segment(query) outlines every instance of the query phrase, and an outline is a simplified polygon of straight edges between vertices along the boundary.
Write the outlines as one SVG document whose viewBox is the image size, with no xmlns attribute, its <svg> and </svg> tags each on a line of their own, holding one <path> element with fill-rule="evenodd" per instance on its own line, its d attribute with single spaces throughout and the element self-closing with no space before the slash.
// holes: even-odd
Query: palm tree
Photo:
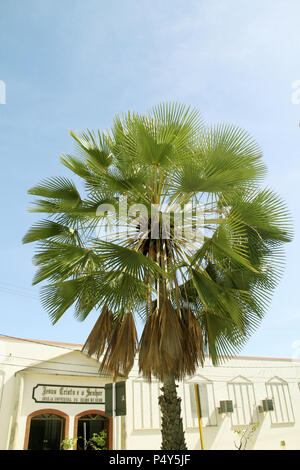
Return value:
<svg viewBox="0 0 300 470">
<path fill-rule="evenodd" d="M 137 353 L 140 373 L 150 381 L 153 376 L 162 382 L 162 394 L 159 399 L 162 415 L 162 449 L 186 449 L 179 399 L 176 390 L 176 381 L 193 374 L 207 353 L 216 366 L 223 358 L 237 353 L 261 321 L 282 270 L 282 247 L 291 237 L 289 215 L 282 200 L 269 189 L 261 189 L 260 185 L 265 173 L 261 150 L 253 139 L 243 130 L 231 125 L 205 126 L 198 110 L 172 103 L 155 106 L 147 116 L 129 112 L 121 117 L 116 116 L 111 131 L 71 133 L 75 141 L 76 155 L 62 155 L 61 162 L 85 184 L 79 192 L 72 180 L 61 177 L 48 179 L 29 190 L 30 194 L 41 197 L 31 206 L 32 211 L 47 214 L 46 218 L 32 227 L 23 239 L 24 243 L 39 241 L 34 261 L 38 268 L 32 284 L 47 280 L 49 284 L 41 288 L 41 300 L 54 324 L 72 305 L 77 319 L 84 320 L 93 309 L 101 313 L 82 350 L 101 359 L 100 369 L 127 376 Z M 136 323 L 138 316 L 145 322 L 142 334 L 138 337 Z"/>
</svg>

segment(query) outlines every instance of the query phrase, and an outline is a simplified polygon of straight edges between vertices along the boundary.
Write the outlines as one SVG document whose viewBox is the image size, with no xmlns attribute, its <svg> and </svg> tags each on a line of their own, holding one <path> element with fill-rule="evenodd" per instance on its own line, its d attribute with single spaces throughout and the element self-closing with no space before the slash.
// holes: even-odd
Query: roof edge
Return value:
<svg viewBox="0 0 300 470">
<path fill-rule="evenodd" d="M 84 344 L 71 343 L 52 341 L 33 339 L 23 338 L 8 336 L 4 335 L 0 335 L 0 341 L 1 339 L 10 340 L 14 340 L 28 342 L 42 344 L 46 345 L 63 346 L 79 347 L 82 348 Z"/>
</svg>

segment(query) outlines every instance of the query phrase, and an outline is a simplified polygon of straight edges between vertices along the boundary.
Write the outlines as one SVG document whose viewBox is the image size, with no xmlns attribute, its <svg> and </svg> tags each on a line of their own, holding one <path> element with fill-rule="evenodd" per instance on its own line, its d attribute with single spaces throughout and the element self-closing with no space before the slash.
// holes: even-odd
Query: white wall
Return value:
<svg viewBox="0 0 300 470">
<path fill-rule="evenodd" d="M 204 439 L 204 445 L 206 449 L 235 449 L 235 441 L 238 442 L 238 436 L 234 431 L 242 428 L 250 422 L 259 424 L 247 448 L 251 449 L 281 449 L 281 441 L 285 441 L 287 449 L 300 449 L 300 393 L 299 389 L 300 377 L 300 362 L 287 360 L 244 358 L 236 358 L 228 361 L 221 366 L 215 368 L 207 361 L 205 367 L 198 370 L 196 375 L 179 384 L 178 393 L 182 399 L 182 414 L 186 440 L 189 449 L 201 449 L 197 416 L 193 419 L 191 411 L 190 389 L 189 384 L 198 383 L 207 383 L 208 417 L 202 418 Z M 160 449 L 161 441 L 159 428 L 160 424 L 158 413 L 157 401 L 159 386 L 155 381 L 150 385 L 138 376 L 138 368 L 136 363 L 128 381 L 127 386 L 128 406 L 127 447 L 133 449 Z M 264 398 L 271 397 L 272 390 L 274 395 L 275 412 L 259 413 L 258 408 Z M 234 406 L 234 414 L 219 414 L 218 409 L 220 401 L 232 399 Z"/>
<path fill-rule="evenodd" d="M 1 356 L 0 383 L 3 376 L 3 384 L 0 390 L 0 400 L 3 395 L 0 404 L 0 419 L 1 423 L 0 434 L 0 449 L 23 449 L 24 444 L 27 416 L 33 412 L 44 409 L 55 409 L 63 412 L 69 416 L 69 428 L 67 432 L 68 437 L 73 437 L 74 425 L 74 417 L 81 412 L 93 409 L 104 411 L 105 406 L 101 404 L 36 403 L 32 397 L 33 389 L 38 383 L 47 384 L 79 386 L 103 386 L 108 382 L 112 382 L 110 377 L 101 377 L 98 372 L 99 368 L 98 362 L 85 356 L 75 347 L 60 347 L 35 343 L 0 339 L 1 351 L 6 353 Z"/>
</svg>

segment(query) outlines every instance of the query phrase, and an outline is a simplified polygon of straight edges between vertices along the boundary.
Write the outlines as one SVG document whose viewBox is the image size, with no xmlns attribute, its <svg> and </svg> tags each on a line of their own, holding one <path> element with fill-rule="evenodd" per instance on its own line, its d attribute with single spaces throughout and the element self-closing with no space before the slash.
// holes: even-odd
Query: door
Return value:
<svg viewBox="0 0 300 470">
<path fill-rule="evenodd" d="M 59 450 L 62 439 L 63 440 L 65 421 L 63 417 L 53 414 L 47 414 L 49 413 L 35 416 L 31 418 L 29 438 L 28 446 L 28 450 Z"/>
<path fill-rule="evenodd" d="M 108 448 L 108 419 L 103 416 L 99 414 L 90 414 L 82 416 L 78 419 L 77 437 L 78 436 L 77 446 L 77 450 L 93 450 L 90 444 L 89 445 L 89 441 L 93 436 L 93 434 L 98 434 L 102 431 L 106 431 L 106 443 L 105 447 Z"/>
</svg>

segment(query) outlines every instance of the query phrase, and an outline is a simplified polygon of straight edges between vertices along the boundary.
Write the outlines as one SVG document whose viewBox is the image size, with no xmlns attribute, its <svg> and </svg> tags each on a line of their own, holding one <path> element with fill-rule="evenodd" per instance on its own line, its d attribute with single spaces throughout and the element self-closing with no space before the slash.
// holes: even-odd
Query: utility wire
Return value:
<svg viewBox="0 0 300 470">
<path fill-rule="evenodd" d="M 3 354 L 0 354 L 0 356 L 9 358 L 10 357 L 34 361 L 45 362 L 50 362 L 54 364 L 60 364 L 69 365 L 69 363 L 60 361 L 56 361 L 51 359 L 46 359 L 34 358 L 22 356 L 18 356 L 11 354 L 7 355 Z M 269 371 L 270 367 L 264 366 L 243 366 L 245 365 L 237 366 L 221 366 L 221 365 L 217 367 L 220 369 L 228 368 L 226 369 L 265 369 Z M 279 366 L 273 366 L 272 369 L 275 368 L 277 369 L 282 368 L 284 369 L 290 366 L 277 365 Z M 76 365 L 84 367 L 94 367 L 92 366 L 87 366 L 80 364 L 76 363 L 73 365 Z M 203 367 L 205 368 L 214 368 L 216 367 L 211 365 L 207 365 Z M 300 369 L 300 362 L 294 365 L 299 367 Z M 76 349 L 75 350 L 82 352 L 80 350 Z M 299 378 L 300 380 L 300 376 L 299 374 Z M 291 362 L 293 362 L 292 359 Z M 199 374 L 194 374 L 197 375 Z"/>
<path fill-rule="evenodd" d="M 0 356 L 8 358 L 24 359 L 26 360 L 42 362 L 48 362 L 53 364 L 57 364 L 70 365 L 70 363 L 52 360 L 50 359 L 38 359 L 20 356 L 11 355 L 11 354 L 8 355 L 0 354 Z M 95 366 L 89 365 L 75 363 L 72 363 L 72 365 L 76 366 L 93 368 Z M 8 365 L 9 365 L 9 363 L 5 363 Z"/>
<path fill-rule="evenodd" d="M 87 375 L 105 377 L 110 377 L 110 375 L 106 374 L 87 372 L 77 371 L 79 370 L 57 369 L 47 368 L 36 366 L 29 366 L 30 368 L 35 369 L 53 371 L 58 372 L 66 372 L 70 373 L 70 372 L 82 375 Z M 215 378 L 208 378 L 212 383 L 220 382 L 232 383 L 228 376 L 219 375 Z M 18 364 L 11 364 L 3 362 L 0 362 L 0 365 L 10 366 L 17 367 L 23 367 L 24 369 L 24 365 Z M 289 377 L 288 380 L 291 384 L 292 379 L 299 383 L 300 377 Z M 255 383 L 264 383 L 264 384 L 268 383 L 264 380 L 254 382 L 252 385 L 255 385 Z M 255 378 L 263 379 L 263 377 L 259 376 L 252 376 L 253 381 Z M 195 383 L 190 381 L 184 380 L 184 384 Z M 133 380 L 136 379 L 141 379 L 141 377 L 128 377 Z M 211 382 L 206 382 L 209 383 Z"/>
<path fill-rule="evenodd" d="M 14 284 L 1 281 L 0 284 L 0 291 L 2 292 L 20 296 L 33 298 L 38 300 L 39 298 L 35 293 L 33 289 L 25 288 Z"/>
<path fill-rule="evenodd" d="M 18 367 L 27 368 L 37 369 L 42 370 L 53 371 L 57 372 L 58 371 L 63 372 L 74 373 L 82 375 L 87 375 L 104 377 L 108 377 L 110 376 L 109 374 L 105 374 L 88 372 L 84 372 L 76 370 L 60 369 L 55 369 L 42 367 L 36 366 L 24 366 L 24 364 L 11 364 L 4 362 L 0 362 L 1 365 Z"/>
</svg>

